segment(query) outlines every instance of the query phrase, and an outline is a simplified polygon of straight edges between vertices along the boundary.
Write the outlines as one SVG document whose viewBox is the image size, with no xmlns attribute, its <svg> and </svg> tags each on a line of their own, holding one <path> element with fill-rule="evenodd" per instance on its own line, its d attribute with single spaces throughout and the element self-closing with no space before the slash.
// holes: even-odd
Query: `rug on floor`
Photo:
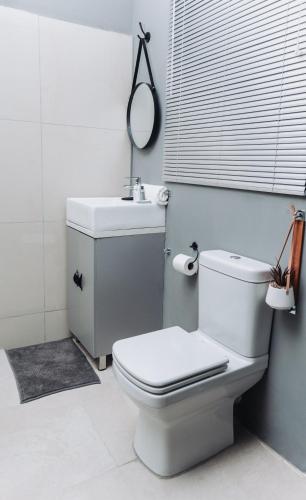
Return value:
<svg viewBox="0 0 306 500">
<path fill-rule="evenodd" d="M 101 383 L 99 378 L 89 363 L 85 356 L 75 344 L 71 338 L 62 340 L 49 342 L 31 346 L 7 350 L 6 353 L 15 377 L 19 393 L 21 403 L 25 403 L 49 395 L 59 392 L 89 385 Z"/>
</svg>

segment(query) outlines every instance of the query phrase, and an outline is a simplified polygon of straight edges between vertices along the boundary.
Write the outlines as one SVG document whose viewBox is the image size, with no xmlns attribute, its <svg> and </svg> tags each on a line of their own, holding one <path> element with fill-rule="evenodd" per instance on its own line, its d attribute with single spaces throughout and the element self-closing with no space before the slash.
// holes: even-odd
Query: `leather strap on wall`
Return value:
<svg viewBox="0 0 306 500">
<path fill-rule="evenodd" d="M 293 270 L 293 286 L 294 290 L 295 300 L 297 302 L 301 270 L 302 253 L 303 249 L 303 244 L 305 224 L 305 213 L 299 210 L 295 212 L 295 219 L 293 225 L 293 232 L 292 237 L 290 257 L 288 266 Z"/>
</svg>

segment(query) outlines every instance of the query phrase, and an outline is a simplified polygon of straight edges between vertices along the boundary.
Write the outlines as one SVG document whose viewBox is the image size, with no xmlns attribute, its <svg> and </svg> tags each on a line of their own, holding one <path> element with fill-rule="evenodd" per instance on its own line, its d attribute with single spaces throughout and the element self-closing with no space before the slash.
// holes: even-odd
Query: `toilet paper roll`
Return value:
<svg viewBox="0 0 306 500">
<path fill-rule="evenodd" d="M 191 276 L 197 273 L 198 269 L 198 261 L 194 262 L 194 257 L 190 257 L 190 256 L 182 254 L 179 254 L 174 257 L 172 264 L 174 269 L 179 272 L 187 276 Z"/>
</svg>

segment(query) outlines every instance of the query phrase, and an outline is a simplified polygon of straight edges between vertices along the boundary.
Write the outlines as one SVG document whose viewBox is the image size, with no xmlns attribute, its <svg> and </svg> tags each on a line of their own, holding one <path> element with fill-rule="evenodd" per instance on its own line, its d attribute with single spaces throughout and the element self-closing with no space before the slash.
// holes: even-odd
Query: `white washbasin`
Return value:
<svg viewBox="0 0 306 500">
<path fill-rule="evenodd" d="M 95 238 L 128 234 L 140 234 L 154 232 L 165 232 L 165 207 L 159 205 L 155 202 L 147 203 L 137 203 L 133 201 L 125 201 L 118 197 L 103 197 L 99 198 L 67 198 L 67 225 L 76 229 Z"/>
</svg>

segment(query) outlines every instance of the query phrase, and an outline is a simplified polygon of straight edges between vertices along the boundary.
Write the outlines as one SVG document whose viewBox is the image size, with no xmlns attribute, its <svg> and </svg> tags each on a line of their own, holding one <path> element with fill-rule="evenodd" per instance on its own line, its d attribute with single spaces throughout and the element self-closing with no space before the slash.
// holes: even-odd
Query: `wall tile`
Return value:
<svg viewBox="0 0 306 500">
<path fill-rule="evenodd" d="M 132 38 L 128 35 L 109 32 L 46 18 L 40 18 L 41 62 L 42 88 L 42 112 L 43 122 L 48 123 L 85 126 L 112 129 L 126 129 L 126 109 L 131 86 L 132 68 Z"/>
<path fill-rule="evenodd" d="M 45 312 L 45 341 L 49 341 L 60 340 L 69 337 L 70 335 L 68 328 L 67 315 L 67 310 L 61 310 L 59 311 Z"/>
<path fill-rule="evenodd" d="M 66 310 L 66 237 L 65 216 L 66 198 L 70 196 L 119 196 L 123 191 L 124 177 L 130 174 L 131 147 L 126 132 L 125 116 L 132 75 L 132 40 L 130 36 L 103 31 L 46 18 L 0 6 L 0 39 L 6 43 L 0 43 L 1 90 L 0 95 L 0 160 L 1 166 L 0 201 L 0 347 L 13 347 L 66 337 L 68 333 Z M 42 114 L 46 124 L 42 126 Z"/>
<path fill-rule="evenodd" d="M 0 222 L 36 222 L 42 220 L 42 186 L 41 163 L 41 132 L 39 124 L 13 121 L 0 120 L 0 147 L 1 169 L 0 198 Z"/>
<path fill-rule="evenodd" d="M 45 310 L 50 311 L 66 308 L 66 233 L 66 226 L 63 220 L 59 222 L 46 222 L 44 228 L 44 249 L 45 257 L 44 261 L 45 271 Z"/>
<path fill-rule="evenodd" d="M 18 347 L 22 347 L 39 343 L 44 342 L 44 316 L 43 312 L 38 314 L 0 319 L 0 349 L 8 349 Z"/>
<path fill-rule="evenodd" d="M 36 121 L 40 121 L 40 93 L 39 70 L 38 25 L 38 16 L 21 11 L 0 6 L 0 57 L 1 79 L 0 106 L 0 118 L 20 120 Z"/>
<path fill-rule="evenodd" d="M 130 174 L 130 145 L 125 131 L 107 131 L 88 128 L 44 125 L 43 129 L 44 209 L 44 216 L 46 221 L 65 220 L 66 197 L 117 196 L 123 192 L 124 177 Z"/>
<path fill-rule="evenodd" d="M 43 263 L 43 251 L 42 224 L 38 223 L 23 223 L 19 224 L 1 224 L 0 229 L 1 233 L 0 246 L 0 318 L 40 312 L 44 309 Z"/>
</svg>

